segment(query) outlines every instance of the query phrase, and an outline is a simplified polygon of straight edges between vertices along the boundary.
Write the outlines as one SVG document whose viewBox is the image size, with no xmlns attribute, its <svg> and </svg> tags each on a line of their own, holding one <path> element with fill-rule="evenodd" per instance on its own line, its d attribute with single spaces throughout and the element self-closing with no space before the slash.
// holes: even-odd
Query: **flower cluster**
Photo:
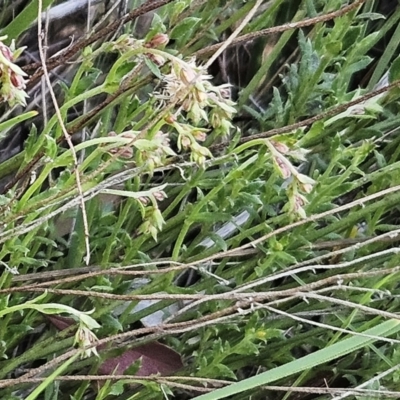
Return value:
<svg viewBox="0 0 400 400">
<path fill-rule="evenodd" d="M 138 165 L 144 166 L 148 171 L 153 172 L 154 168 L 164 165 L 168 156 L 174 156 L 175 154 L 173 150 L 171 149 L 168 134 L 158 131 L 152 139 L 139 139 L 135 140 L 133 144 L 139 150 L 137 160 Z"/>
<path fill-rule="evenodd" d="M 142 46 L 141 41 L 138 40 L 132 37 L 132 36 L 128 34 L 124 34 L 120 36 L 112 43 L 107 42 L 103 44 L 103 50 L 108 51 L 117 51 L 121 53 L 122 54 L 124 54 L 128 52 L 133 49 L 138 49 Z"/>
<path fill-rule="evenodd" d="M 191 151 L 190 156 L 192 161 L 193 161 L 200 165 L 204 164 L 206 157 L 211 157 L 212 155 L 209 149 L 197 143 L 206 141 L 206 132 L 209 130 L 202 128 L 198 128 L 188 124 L 189 123 L 180 123 L 174 118 L 169 117 L 167 120 L 169 124 L 173 126 L 178 133 L 178 137 L 177 144 L 179 150 L 185 149 L 190 149 Z"/>
<path fill-rule="evenodd" d="M 171 72 L 163 77 L 164 85 L 160 93 L 156 94 L 161 106 L 167 102 L 174 105 L 177 109 L 174 114 L 167 117 L 166 121 L 174 127 L 178 134 L 178 148 L 191 150 L 191 158 L 199 164 L 203 164 L 206 158 L 211 156 L 209 150 L 198 143 L 205 141 L 207 137 L 206 133 L 212 130 L 215 134 L 226 137 L 233 127 L 230 121 L 235 113 L 234 102 L 229 99 L 230 93 L 229 85 L 214 86 L 210 81 L 211 76 L 205 73 L 204 68 L 197 66 L 195 60 L 184 61 L 176 57 L 171 60 Z"/>
<path fill-rule="evenodd" d="M 122 67 L 127 60 L 146 61 L 138 64 L 146 67 L 160 79 L 160 89 L 149 102 L 149 106 L 156 104 L 154 112 L 161 115 L 155 122 L 141 132 L 123 132 L 113 141 L 111 153 L 121 158 L 130 159 L 151 174 L 155 168 L 166 164 L 168 157 L 175 156 L 170 144 L 170 137 L 175 138 L 178 150 L 187 150 L 192 161 L 202 166 L 212 154 L 206 146 L 199 144 L 208 140 L 208 134 L 212 133 L 214 137 L 218 136 L 227 137 L 233 127 L 231 121 L 236 111 L 234 102 L 230 100 L 230 85 L 215 86 L 210 82 L 211 76 L 207 74 L 205 68 L 197 65 L 195 59 L 186 61 L 171 53 L 163 50 L 169 40 L 168 36 L 160 32 L 145 40 L 138 40 L 129 35 L 122 36 L 111 45 L 105 43 L 102 47 L 109 51 L 118 51 L 122 55 L 114 65 L 107 78 L 113 85 L 118 83 L 116 78 L 119 67 L 125 75 L 127 70 Z M 155 240 L 164 223 L 162 215 L 157 203 L 165 197 L 165 193 L 148 192 L 138 198 L 143 221 L 137 233 L 151 235 Z M 117 136 L 114 132 L 108 136 Z M 165 65 L 168 60 L 170 65 Z"/>
<path fill-rule="evenodd" d="M 167 45 L 169 41 L 169 37 L 165 34 L 164 34 L 159 33 L 154 36 L 148 41 L 144 44 L 144 47 L 149 48 L 163 48 Z M 166 62 L 165 58 L 161 55 L 152 53 L 147 53 L 147 56 L 152 62 L 158 66 L 162 66 Z"/>
<path fill-rule="evenodd" d="M 189 150 L 192 154 L 191 159 L 201 165 L 211 154 L 207 148 L 198 143 L 207 140 L 207 134 L 211 132 L 214 136 L 227 137 L 233 127 L 231 121 L 236 111 L 234 102 L 230 100 L 230 84 L 215 86 L 210 82 L 211 76 L 207 74 L 206 68 L 198 65 L 195 59 L 185 60 L 176 55 L 164 50 L 169 41 L 169 37 L 162 33 L 157 33 L 144 40 L 138 40 L 129 35 L 123 35 L 111 45 L 103 44 L 108 51 L 119 51 L 122 56 L 113 68 L 114 75 L 123 62 L 130 59 L 145 60 L 147 67 L 159 78 L 161 89 L 154 94 L 157 110 L 162 112 L 168 110 L 169 115 L 164 115 L 164 121 L 175 129 L 178 134 L 178 148 Z M 160 157 L 149 157 L 149 165 L 159 165 Z M 168 61 L 170 62 L 168 69 L 164 64 Z M 163 69 L 158 69 L 160 65 L 164 65 Z M 148 155 L 145 150 L 144 159 Z M 162 128 L 161 124 L 157 129 Z"/>
<path fill-rule="evenodd" d="M 120 157 L 124 159 L 131 159 L 133 156 L 133 149 L 131 145 L 127 144 L 122 144 L 121 146 L 110 149 L 109 152 L 114 155 L 118 155 Z M 121 137 L 129 139 L 133 139 L 134 137 L 131 132 L 125 132 L 121 134 Z M 116 137 L 118 136 L 114 131 L 110 131 L 107 136 L 112 137 Z"/>
<path fill-rule="evenodd" d="M 167 197 L 166 193 L 162 190 L 157 190 L 147 194 L 147 196 L 143 196 L 138 199 L 141 207 L 143 222 L 138 229 L 138 233 L 147 234 L 151 235 L 156 242 L 157 240 L 157 233 L 161 231 L 162 227 L 165 223 L 160 210 L 158 206 L 158 201 L 163 201 Z M 151 202 L 151 206 L 147 206 L 149 202 Z"/>
<path fill-rule="evenodd" d="M 316 182 L 311 178 L 298 172 L 298 171 L 289 160 L 287 156 L 291 156 L 297 159 L 304 160 L 304 150 L 290 151 L 289 147 L 284 143 L 273 141 L 265 141 L 272 155 L 274 166 L 282 177 L 287 180 L 285 185 L 288 197 L 288 203 L 284 206 L 283 210 L 296 217 L 306 218 L 306 213 L 303 207 L 309 202 L 303 193 L 307 194 L 311 193 Z"/>
<path fill-rule="evenodd" d="M 229 121 L 236 112 L 233 101 L 229 100 L 230 94 L 230 85 L 226 84 L 218 86 L 215 86 L 210 82 L 211 76 L 205 73 L 203 68 L 197 66 L 194 58 L 188 61 L 175 58 L 172 62 L 171 72 L 164 77 L 165 85 L 164 89 L 158 97 L 163 100 L 167 99 L 181 106 L 181 109 L 185 111 L 187 119 L 196 125 L 202 122 L 210 123 L 214 129 L 218 129 L 220 134 L 227 135 L 232 126 Z"/>
<path fill-rule="evenodd" d="M 161 212 L 158 207 L 151 206 L 146 209 L 146 213 L 144 221 L 139 228 L 137 232 L 144 234 L 150 234 L 156 242 L 157 240 L 157 234 L 162 228 L 165 222 L 162 216 Z"/>
<path fill-rule="evenodd" d="M 164 48 L 169 41 L 168 35 L 159 33 L 155 35 L 149 40 L 147 41 L 137 39 L 127 34 L 122 35 L 111 45 L 107 43 L 103 45 L 103 49 L 107 51 L 117 51 L 123 54 L 128 53 L 133 50 L 156 49 Z M 146 52 L 146 57 L 156 64 L 157 66 L 161 66 L 165 63 L 166 59 L 163 55 L 158 54 L 149 52 Z M 141 58 L 138 53 L 135 56 Z"/>
<path fill-rule="evenodd" d="M 95 344 L 98 340 L 95 334 L 84 324 L 81 322 L 76 333 L 74 343 L 78 345 L 82 348 L 86 348 L 83 352 L 82 357 L 89 357 L 92 355 L 98 356 L 97 350 L 95 346 L 87 348 L 86 347 Z"/>
<path fill-rule="evenodd" d="M 165 165 L 166 157 L 176 155 L 170 147 L 168 135 L 159 130 L 152 139 L 145 139 L 141 138 L 140 132 L 127 131 L 118 135 L 114 132 L 110 132 L 108 136 L 115 139 L 113 146 L 108 152 L 121 158 L 126 159 L 134 159 L 136 164 L 140 166 L 151 174 L 157 166 Z M 138 233 L 147 234 L 151 235 L 156 242 L 157 235 L 165 223 L 161 212 L 158 207 L 158 202 L 164 200 L 167 196 L 165 192 L 160 189 L 152 190 L 141 192 L 139 197 L 136 198 L 139 205 L 143 221 L 141 225 L 138 229 Z"/>
<path fill-rule="evenodd" d="M 108 151 L 124 159 L 131 159 L 136 156 L 135 161 L 138 166 L 144 167 L 148 172 L 153 172 L 154 168 L 164 165 L 167 156 L 174 156 L 175 154 L 170 146 L 170 141 L 167 134 L 166 134 L 161 131 L 157 132 L 152 139 L 142 139 L 139 132 L 127 131 L 118 135 L 114 132 L 109 132 L 108 137 L 118 137 L 125 140 L 117 147 L 114 147 Z M 133 152 L 135 147 L 139 152 Z"/>
<path fill-rule="evenodd" d="M 28 95 L 25 91 L 26 86 L 26 82 L 24 78 L 28 75 L 23 72 L 21 68 L 16 65 L 14 61 L 21 53 L 24 49 L 23 48 L 15 50 L 14 42 L 9 48 L 2 41 L 7 38 L 4 36 L 0 38 L 0 95 L 2 100 L 7 101 L 10 106 L 18 104 L 25 106 Z"/>
</svg>

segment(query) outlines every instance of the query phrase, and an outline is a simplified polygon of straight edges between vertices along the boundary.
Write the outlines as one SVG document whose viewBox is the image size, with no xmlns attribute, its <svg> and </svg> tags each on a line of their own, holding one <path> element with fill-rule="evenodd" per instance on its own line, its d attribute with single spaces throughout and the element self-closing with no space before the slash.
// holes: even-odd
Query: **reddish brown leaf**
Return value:
<svg viewBox="0 0 400 400">
<path fill-rule="evenodd" d="M 169 347 L 157 342 L 152 342 L 126 351 L 122 354 L 116 357 L 111 358 L 105 361 L 99 368 L 99 373 L 104 375 L 115 374 L 123 374 L 125 370 L 133 364 L 136 360 L 141 359 L 141 365 L 139 370 L 136 375 L 141 376 L 147 376 L 155 374 L 169 375 L 177 371 L 183 367 L 180 355 Z"/>
<path fill-rule="evenodd" d="M 68 317 L 64 317 L 56 315 L 46 315 L 46 317 L 57 329 L 61 331 L 71 326 L 72 325 L 76 324 L 76 321 L 73 319 Z"/>
<path fill-rule="evenodd" d="M 182 361 L 180 355 L 169 347 L 160 343 L 155 341 L 132 349 L 127 350 L 120 355 L 109 359 L 102 363 L 98 372 L 103 375 L 122 374 L 136 361 L 141 359 L 141 365 L 136 375 L 141 376 L 147 376 L 155 374 L 168 375 L 174 373 L 183 367 Z M 46 316 L 55 327 L 59 330 L 63 330 L 77 323 L 72 318 L 57 316 Z M 97 349 L 100 354 L 104 346 L 98 346 Z"/>
</svg>

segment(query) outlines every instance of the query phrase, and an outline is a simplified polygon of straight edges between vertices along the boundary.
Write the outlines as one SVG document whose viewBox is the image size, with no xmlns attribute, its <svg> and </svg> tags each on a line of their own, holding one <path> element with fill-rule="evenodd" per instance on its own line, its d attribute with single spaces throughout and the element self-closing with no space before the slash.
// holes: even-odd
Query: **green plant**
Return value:
<svg viewBox="0 0 400 400">
<path fill-rule="evenodd" d="M 3 115 L 0 121 L 0 137 L 16 138 L 25 132 L 24 148 L 8 159 L 0 152 L 1 217 L 0 246 L 0 397 L 10 399 L 150 399 L 177 398 L 288 399 L 298 389 L 317 399 L 371 396 L 398 396 L 398 302 L 399 168 L 398 110 L 399 62 L 395 55 L 399 9 L 388 10 L 378 1 L 232 1 L 160 1 L 150 2 L 127 1 L 128 14 L 97 22 L 65 52 L 46 59 L 46 43 L 38 45 L 39 63 L 18 61 L 25 53 L 11 46 L 10 38 L 30 52 L 32 31 L 11 22 L 8 9 L 0 6 L 1 41 L 0 72 Z M 41 10 L 27 0 L 17 13 L 33 21 Z M 43 106 L 36 107 L 37 83 L 42 77 Z M 63 80 L 52 81 L 54 68 Z M 40 13 L 39 28 L 47 26 Z"/>
</svg>

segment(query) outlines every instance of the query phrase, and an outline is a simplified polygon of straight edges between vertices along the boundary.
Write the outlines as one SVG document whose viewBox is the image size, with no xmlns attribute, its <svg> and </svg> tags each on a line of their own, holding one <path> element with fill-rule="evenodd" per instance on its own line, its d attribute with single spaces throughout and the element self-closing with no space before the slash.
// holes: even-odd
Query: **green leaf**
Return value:
<svg viewBox="0 0 400 400">
<path fill-rule="evenodd" d="M 58 146 L 55 139 L 52 137 L 48 135 L 46 135 L 45 138 L 45 144 L 44 146 L 46 155 L 53 161 L 56 158 L 58 150 Z"/>
<path fill-rule="evenodd" d="M 182 45 L 181 44 L 186 42 L 188 38 L 192 36 L 195 29 L 197 25 L 201 20 L 201 18 L 193 17 L 187 17 L 177 24 L 173 29 L 170 34 L 170 38 L 176 40 L 178 45 Z"/>
<path fill-rule="evenodd" d="M 171 10 L 169 16 L 170 20 L 172 25 L 175 24 L 176 20 L 178 20 L 181 13 L 184 11 L 188 4 L 187 5 L 188 2 L 183 0 L 180 0 L 173 2 L 171 6 Z"/>
<path fill-rule="evenodd" d="M 3 310 L 7 308 L 8 306 L 9 301 L 10 297 L 10 295 L 6 295 L 8 296 L 0 296 L 0 310 Z"/>
<path fill-rule="evenodd" d="M 341 51 L 342 47 L 342 43 L 337 41 L 333 41 L 333 42 L 328 43 L 325 45 L 325 49 L 326 53 L 327 54 L 331 56 L 335 56 Z"/>
<path fill-rule="evenodd" d="M 6 43 L 10 43 L 12 39 L 16 39 L 26 30 L 30 27 L 33 22 L 37 19 L 38 13 L 38 1 L 30 1 L 24 9 L 14 17 L 12 21 L 3 29 L 0 32 L 1 35 L 7 35 L 8 37 Z M 44 10 L 54 2 L 54 0 L 42 0 L 42 9 Z"/>
<path fill-rule="evenodd" d="M 250 355 L 259 354 L 259 350 L 257 346 L 249 339 L 248 338 L 244 338 L 241 342 L 232 349 L 232 354 L 246 355 Z"/>
<path fill-rule="evenodd" d="M 219 364 L 221 363 L 214 365 L 210 368 L 210 373 L 212 373 L 213 374 L 209 376 L 217 376 L 221 378 L 226 378 L 237 379 L 236 376 L 230 368 L 223 364 Z"/>
<path fill-rule="evenodd" d="M 400 79 L 400 56 L 393 61 L 393 62 L 390 68 L 389 73 L 389 83 L 392 83 Z"/>
<path fill-rule="evenodd" d="M 220 249 L 223 251 L 226 251 L 228 247 L 226 242 L 221 238 L 221 236 L 215 233 L 210 232 L 207 239 L 200 243 L 200 245 L 207 247 L 207 248 L 211 246 L 215 245 Z"/>
<path fill-rule="evenodd" d="M 86 73 L 79 81 L 74 93 L 70 93 L 70 96 L 75 96 L 79 94 L 83 93 L 89 89 L 96 81 L 100 75 L 101 74 L 101 70 L 95 68 L 91 68 L 90 70 L 86 72 Z"/>
<path fill-rule="evenodd" d="M 24 113 L 8 120 L 2 123 L 0 123 L 0 139 L 3 139 L 6 135 L 9 130 L 20 123 L 37 115 L 38 115 L 38 111 L 30 111 L 25 113 Z"/>
<path fill-rule="evenodd" d="M 368 19 L 372 21 L 373 20 L 385 19 L 385 16 L 381 14 L 372 12 L 365 12 L 367 13 L 362 13 L 356 16 L 356 19 Z"/>
<path fill-rule="evenodd" d="M 118 319 L 113 317 L 111 314 L 106 314 L 101 317 L 102 326 L 105 327 L 111 327 L 113 330 L 118 331 L 123 331 L 123 327 Z"/>
<path fill-rule="evenodd" d="M 57 376 L 62 374 L 67 368 L 70 365 L 79 357 L 79 353 L 77 353 L 63 363 L 48 376 L 44 381 L 40 383 L 28 397 L 26 397 L 26 400 L 36 400 L 41 392 L 47 388 L 54 380 Z"/>
<path fill-rule="evenodd" d="M 232 215 L 228 213 L 216 212 L 202 212 L 190 217 L 191 222 L 200 222 L 213 224 L 217 222 L 221 222 L 230 221 L 232 217 Z"/>
<path fill-rule="evenodd" d="M 119 395 L 123 394 L 125 389 L 123 385 L 127 383 L 123 380 L 116 381 L 118 382 L 112 384 L 109 393 L 109 395 Z"/>
<path fill-rule="evenodd" d="M 150 151 L 154 150 L 158 148 L 158 145 L 154 142 L 150 140 L 144 139 L 138 139 L 134 141 L 133 144 L 138 150 L 145 151 Z"/>
<path fill-rule="evenodd" d="M 147 197 L 151 196 L 156 192 L 162 191 L 167 185 L 168 184 L 165 184 L 154 188 L 152 188 L 146 191 L 142 191 L 136 192 L 122 190 L 110 189 L 105 189 L 100 193 L 106 194 L 110 194 L 118 196 L 134 198 L 134 199 L 138 199 L 142 197 Z"/>
<path fill-rule="evenodd" d="M 360 349 L 374 342 L 379 339 L 355 335 L 322 349 L 293 361 L 267 371 L 252 377 L 206 394 L 195 397 L 194 400 L 217 400 L 252 389 L 259 387 L 278 380 L 323 364 Z M 400 331 L 400 320 L 388 320 L 378 325 L 363 332 L 364 335 L 380 336 L 387 337 Z"/>
<path fill-rule="evenodd" d="M 162 75 L 160 70 L 156 64 L 147 57 L 145 57 L 144 60 L 146 65 L 155 76 L 161 80 L 163 79 L 163 75 Z"/>
</svg>

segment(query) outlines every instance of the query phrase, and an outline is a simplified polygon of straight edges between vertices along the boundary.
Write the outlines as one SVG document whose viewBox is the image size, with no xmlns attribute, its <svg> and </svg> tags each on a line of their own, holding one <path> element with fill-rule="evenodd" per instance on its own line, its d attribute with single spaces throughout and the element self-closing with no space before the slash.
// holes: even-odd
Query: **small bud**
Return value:
<svg viewBox="0 0 400 400">
<path fill-rule="evenodd" d="M 221 119 L 221 122 L 219 128 L 218 126 L 218 131 L 220 135 L 225 136 L 227 136 L 232 128 L 233 128 L 233 125 L 226 119 Z"/>
<path fill-rule="evenodd" d="M 211 118 L 210 122 L 213 128 L 218 128 L 221 124 L 221 119 L 220 115 L 216 112 L 212 112 L 211 114 Z"/>
<path fill-rule="evenodd" d="M 287 154 L 289 151 L 290 150 L 288 146 L 280 142 L 273 141 L 271 140 L 270 142 L 275 148 L 278 151 L 282 154 Z"/>
<path fill-rule="evenodd" d="M 304 197 L 297 194 L 295 196 L 295 204 L 296 210 L 301 207 L 303 207 L 306 203 L 306 201 Z"/>
<path fill-rule="evenodd" d="M 188 111 L 192 110 L 193 106 L 193 102 L 191 98 L 191 96 L 187 96 L 183 102 L 182 104 L 182 108 L 183 110 Z"/>
<path fill-rule="evenodd" d="M 151 218 L 153 220 L 154 226 L 160 230 L 162 229 L 162 227 L 165 223 L 164 219 L 163 219 L 161 211 L 157 208 L 154 208 Z"/>
<path fill-rule="evenodd" d="M 297 194 L 295 194 L 294 203 L 294 210 L 299 217 L 304 219 L 305 217 L 306 219 L 306 213 L 303 207 L 307 202 L 306 198 L 304 196 Z"/>
<path fill-rule="evenodd" d="M 148 158 L 146 161 L 146 166 L 148 170 L 148 171 L 153 172 L 155 167 L 156 167 L 156 165 L 153 158 Z"/>
<path fill-rule="evenodd" d="M 11 73 L 10 76 L 10 80 L 14 87 L 21 90 L 26 88 L 25 80 L 20 76 L 15 74 L 16 73 Z"/>
<path fill-rule="evenodd" d="M 296 177 L 299 182 L 305 184 L 309 184 L 313 185 L 317 182 L 315 180 L 311 178 L 306 175 L 302 174 L 299 173 Z"/>
<path fill-rule="evenodd" d="M 121 134 L 122 137 L 129 139 L 136 139 L 137 137 L 136 133 L 135 133 L 132 131 L 126 131 Z"/>
<path fill-rule="evenodd" d="M 9 61 L 13 62 L 14 60 L 13 55 L 10 48 L 2 43 L 1 41 L 0 43 L 0 50 L 4 57 Z"/>
<path fill-rule="evenodd" d="M 165 59 L 163 56 L 154 54 L 148 54 L 148 58 L 155 64 L 158 66 L 160 66 L 164 65 L 166 60 Z"/>
<path fill-rule="evenodd" d="M 189 147 L 190 147 L 191 142 L 190 138 L 186 136 L 182 136 L 181 139 L 181 144 L 184 149 L 188 148 Z"/>
<path fill-rule="evenodd" d="M 122 158 L 127 159 L 131 159 L 133 156 L 133 149 L 131 147 L 125 146 L 119 151 L 119 156 Z"/>
<path fill-rule="evenodd" d="M 197 150 L 198 150 L 198 153 L 204 156 L 208 157 L 212 157 L 212 155 L 210 151 L 205 147 L 203 146 L 199 146 Z"/>
<path fill-rule="evenodd" d="M 196 74 L 193 69 L 186 68 L 182 68 L 180 71 L 180 77 L 182 82 L 187 86 L 195 80 L 196 76 Z"/>
<path fill-rule="evenodd" d="M 195 90 L 194 92 L 196 100 L 201 104 L 205 102 L 207 99 L 207 93 L 205 91 L 199 90 Z"/>
<path fill-rule="evenodd" d="M 220 88 L 219 92 L 222 98 L 227 100 L 231 98 L 231 91 L 230 87 L 222 87 L 224 88 Z"/>
<path fill-rule="evenodd" d="M 138 200 L 139 201 L 144 205 L 147 205 L 149 203 L 149 199 L 146 197 L 139 197 Z"/>
<path fill-rule="evenodd" d="M 91 330 L 84 326 L 80 326 L 77 331 L 75 337 L 75 344 L 77 344 L 81 347 L 84 347 L 89 346 L 95 344 L 98 340 L 96 336 Z M 92 355 L 98 356 L 98 354 L 95 346 L 91 347 L 91 348 L 84 350 L 84 354 L 87 358 L 88 357 Z"/>
<path fill-rule="evenodd" d="M 207 136 L 205 132 L 201 131 L 193 131 L 192 134 L 195 139 L 200 142 L 202 142 L 206 140 Z"/>
<path fill-rule="evenodd" d="M 163 146 L 169 147 L 170 145 L 170 140 L 167 134 L 161 131 L 158 131 L 155 136 L 155 139 Z"/>
<path fill-rule="evenodd" d="M 14 51 L 9 47 L 4 44 L 1 40 L 5 39 L 7 37 L 0 37 L 0 99 L 8 102 L 10 106 L 17 104 L 25 106 L 27 94 L 24 90 L 26 87 L 26 82 L 24 78 L 27 75 L 18 65 L 14 64 L 14 54 L 19 55 L 23 49 L 21 49 Z"/>
<path fill-rule="evenodd" d="M 163 191 L 153 192 L 154 198 L 158 201 L 163 201 L 166 197 L 167 199 L 167 196 L 165 192 Z"/>
<path fill-rule="evenodd" d="M 311 193 L 312 189 L 313 191 L 313 186 L 310 184 L 301 184 L 299 185 L 301 189 L 302 190 L 306 193 Z"/>
<path fill-rule="evenodd" d="M 163 119 L 169 124 L 173 124 L 176 120 L 175 116 L 171 114 L 169 115 L 168 115 Z"/>
<path fill-rule="evenodd" d="M 162 165 L 162 161 L 160 157 L 155 153 L 156 154 L 153 154 L 150 158 L 149 156 L 149 160 L 151 160 L 154 166 L 155 167 L 160 166 Z"/>
<path fill-rule="evenodd" d="M 169 39 L 168 35 L 164 34 L 158 33 L 147 43 L 146 44 L 145 46 L 149 48 L 157 48 L 163 46 L 164 46 L 169 43 Z"/>
<path fill-rule="evenodd" d="M 278 157 L 275 157 L 274 160 L 278 168 L 280 173 L 284 179 L 285 179 L 289 178 L 292 174 L 290 170 L 286 164 Z"/>
</svg>

